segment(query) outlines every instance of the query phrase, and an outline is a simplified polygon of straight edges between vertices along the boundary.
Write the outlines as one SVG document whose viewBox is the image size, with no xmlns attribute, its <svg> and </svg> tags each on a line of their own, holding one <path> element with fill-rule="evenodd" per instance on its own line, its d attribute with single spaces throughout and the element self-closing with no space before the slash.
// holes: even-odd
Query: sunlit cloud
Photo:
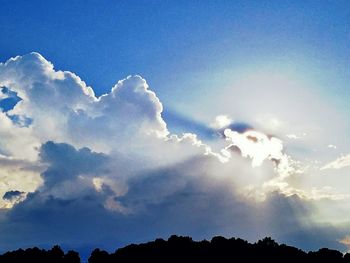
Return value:
<svg viewBox="0 0 350 263">
<path fill-rule="evenodd" d="M 338 243 L 345 244 L 343 245 L 347 246 L 349 252 L 350 250 L 350 236 L 346 236 L 338 241 L 340 242 Z"/>
<path fill-rule="evenodd" d="M 288 234 L 278 223 L 280 219 L 261 211 L 261 207 L 272 209 L 277 213 L 285 215 L 293 224 L 295 233 L 305 231 L 303 222 L 307 220 L 310 227 L 318 226 L 314 219 L 314 208 L 324 201 L 341 202 L 349 198 L 347 192 L 340 192 L 336 186 L 323 183 L 318 174 L 320 170 L 316 162 L 301 160 L 293 156 L 293 144 L 304 143 L 304 126 L 297 130 L 290 129 L 290 124 L 278 114 L 267 114 L 254 120 L 239 116 L 237 123 L 235 114 L 217 115 L 212 123 L 201 123 L 173 114 L 168 114 L 168 118 L 180 125 L 185 132 L 172 132 L 163 116 L 163 105 L 160 99 L 141 76 L 130 76 L 117 82 L 109 92 L 98 97 L 90 87 L 73 72 L 55 70 L 53 64 L 37 53 L 15 57 L 0 65 L 0 86 L 16 94 L 19 98 L 10 109 L 0 111 L 0 208 L 9 216 L 2 221 L 2 231 L 13 226 L 36 230 L 38 226 L 36 220 L 20 221 L 28 217 L 35 218 L 39 215 L 45 215 L 61 231 L 61 223 L 73 218 L 79 222 L 84 221 L 81 227 L 58 235 L 62 243 L 73 236 L 84 236 L 86 229 L 92 229 L 96 222 L 101 222 L 101 230 L 95 238 L 112 238 L 126 229 L 135 229 L 133 237 L 137 239 L 144 231 L 151 235 L 172 231 L 199 233 L 201 229 L 208 229 L 206 234 L 241 234 L 251 238 L 271 232 L 282 238 L 287 238 Z M 348 165 L 345 157 L 328 167 L 344 167 Z M 266 89 L 274 83 L 266 80 L 262 85 Z M 41 239 L 51 240 L 54 235 L 41 235 Z M 308 212 L 302 215 L 297 211 L 305 206 Z M 145 220 L 152 226 L 149 231 L 144 229 Z M 20 218 L 14 226 L 10 224 L 12 218 Z M 263 83 L 260 79 L 250 83 L 256 85 Z M 46 229 L 48 234 L 55 230 Z M 0 99 L 8 98 L 4 94 Z M 262 212 L 263 218 L 258 217 Z"/>
<path fill-rule="evenodd" d="M 255 131 L 248 131 L 241 134 L 226 128 L 225 133 L 226 139 L 232 143 L 232 146 L 237 146 L 240 150 L 243 157 L 248 157 L 252 159 L 252 167 L 260 166 L 265 159 L 271 160 L 275 160 L 277 163 L 283 156 L 283 146 L 282 141 L 274 137 L 269 137 L 262 133 Z"/>
<path fill-rule="evenodd" d="M 222 129 L 228 127 L 233 121 L 229 116 L 225 115 L 220 115 L 216 116 L 214 121 L 210 126 L 215 129 Z"/>
</svg>

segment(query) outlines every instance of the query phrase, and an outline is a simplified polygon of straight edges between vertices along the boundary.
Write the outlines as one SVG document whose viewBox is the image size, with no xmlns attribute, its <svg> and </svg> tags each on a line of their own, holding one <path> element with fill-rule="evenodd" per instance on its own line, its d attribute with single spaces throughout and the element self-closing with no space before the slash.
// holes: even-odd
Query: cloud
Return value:
<svg viewBox="0 0 350 263">
<path fill-rule="evenodd" d="M 20 160 L 15 160 L 10 158 L 4 157 L 0 157 L 0 196 L 2 197 L 0 200 L 0 209 L 7 208 L 12 208 L 15 204 L 24 200 L 27 194 L 33 192 L 42 184 L 42 180 L 40 176 L 42 169 L 40 165 L 26 161 Z"/>
<path fill-rule="evenodd" d="M 228 148 L 233 146 L 237 146 L 240 150 L 243 157 L 248 157 L 252 159 L 252 167 L 260 166 L 265 159 L 272 160 L 279 162 L 286 157 L 283 152 L 283 146 L 282 141 L 274 137 L 269 137 L 262 133 L 255 131 L 247 131 L 242 134 L 231 130 L 227 128 L 224 132 L 227 140 L 232 143 Z"/>
<path fill-rule="evenodd" d="M 34 162 L 50 162 L 54 154 L 47 149 L 56 145 L 47 141 L 62 142 L 78 148 L 84 148 L 78 151 L 88 151 L 83 147 L 88 147 L 92 151 L 111 155 L 113 159 L 121 160 L 126 159 L 142 159 L 137 166 L 128 163 L 124 165 L 119 161 L 113 161 L 118 164 L 116 168 L 127 174 L 129 169 L 140 169 L 173 163 L 197 154 L 211 154 L 211 149 L 198 140 L 195 135 L 187 134 L 183 136 L 170 135 L 161 114 L 164 108 L 154 92 L 150 90 L 145 80 L 138 76 L 131 76 L 118 82 L 108 93 L 96 98 L 91 87 L 87 86 L 79 77 L 69 71 L 56 71 L 51 63 L 46 60 L 38 53 L 32 53 L 27 55 L 14 58 L 0 65 L 0 84 L 13 93 L 17 94 L 20 100 L 12 109 L 5 113 L 0 113 L 1 129 L 0 153 L 14 159 L 22 159 Z M 13 120 L 14 115 L 20 120 L 31 119 L 30 125 L 21 125 Z M 48 176 L 52 171 L 48 171 L 43 175 L 47 186 L 55 177 Z M 71 160 L 63 158 L 58 166 L 67 165 Z M 61 180 L 65 179 L 72 171 L 62 171 Z M 72 157 L 74 162 L 79 160 L 74 159 L 73 149 L 66 155 Z M 62 153 L 57 153 L 58 158 L 64 157 Z M 69 169 L 75 170 L 73 165 L 69 165 Z"/>
<path fill-rule="evenodd" d="M 114 199 L 126 193 L 128 189 L 125 176 L 120 174 L 128 171 L 118 171 L 116 161 L 106 154 L 93 152 L 88 148 L 75 149 L 73 146 L 63 143 L 55 143 L 50 141 L 42 145 L 40 152 L 41 161 L 47 165 L 47 168 L 41 175 L 44 180 L 44 185 L 37 190 L 41 197 L 48 198 L 52 197 L 61 200 L 72 200 L 87 195 L 99 195 L 99 199 L 101 203 L 106 209 L 118 212 L 125 213 L 129 211 L 118 203 L 120 202 Z M 132 162 L 125 164 L 132 165 Z"/>
<path fill-rule="evenodd" d="M 13 205 L 22 201 L 25 200 L 26 196 L 26 194 L 27 193 L 23 192 L 17 190 L 13 190 L 15 191 L 8 191 L 4 194 L 2 198 L 6 203 L 4 207 L 5 208 L 11 208 Z"/>
<path fill-rule="evenodd" d="M 225 115 L 220 115 L 216 116 L 214 121 L 210 126 L 215 129 L 222 129 L 228 127 L 233 121 L 229 116 Z"/>
<path fill-rule="evenodd" d="M 330 169 L 341 169 L 350 166 L 350 155 L 346 155 L 346 156 L 339 157 L 339 158 L 332 162 L 327 164 L 321 168 L 321 170 Z"/>
<path fill-rule="evenodd" d="M 253 128 L 244 122 L 233 122 L 227 115 L 218 115 L 214 129 L 175 114 L 168 116 L 175 126 L 183 126 L 181 134 L 174 133 L 163 118 L 163 104 L 141 76 L 130 76 L 120 81 L 107 93 L 99 97 L 95 96 L 93 89 L 72 72 L 55 70 L 53 65 L 36 52 L 11 59 L 0 65 L 0 87 L 6 87 L 0 98 L 18 97 L 16 103 L 0 113 L 0 206 L 0 244 L 2 248 L 54 243 L 65 243 L 71 246 L 96 245 L 115 246 L 119 244 L 174 234 L 188 234 L 198 238 L 207 238 L 216 234 L 240 236 L 252 240 L 268 235 L 272 235 L 286 241 L 304 242 L 305 247 L 311 247 L 315 228 L 321 244 L 341 245 L 335 240 L 341 238 L 337 231 L 330 234 L 332 227 L 320 225 L 312 219 L 319 201 L 315 196 L 336 201 L 335 194 L 323 185 L 308 189 L 303 186 L 305 167 L 300 168 L 299 163 L 287 154 L 282 140 Z M 205 134 L 216 134 L 210 141 L 216 148 L 207 145 Z M 194 130 L 185 130 L 186 126 Z"/>
<path fill-rule="evenodd" d="M 3 199 L 7 200 L 11 200 L 17 198 L 17 197 L 22 195 L 25 192 L 21 192 L 16 190 L 17 191 L 9 191 L 4 194 Z"/>
<path fill-rule="evenodd" d="M 50 166 L 42 175 L 45 181 L 45 186 L 51 187 L 56 184 L 78 177 L 80 175 L 92 174 L 93 175 L 100 172 L 99 170 L 104 166 L 108 159 L 104 154 L 92 152 L 89 148 L 84 148 L 77 150 L 69 144 L 62 143 L 58 144 L 50 141 L 42 145 L 40 151 L 40 157 L 41 161 Z"/>
<path fill-rule="evenodd" d="M 160 136 L 166 136 L 168 132 L 165 123 L 161 117 L 162 105 L 154 92 L 150 91 L 145 80 L 138 76 L 130 77 L 118 82 L 109 93 L 97 98 L 91 88 L 87 86 L 81 79 L 71 72 L 55 71 L 52 64 L 36 52 L 22 57 L 17 57 L 0 65 L 0 84 L 18 95 L 21 99 L 13 109 L 3 116 L 9 123 L 10 128 L 19 128 L 10 120 L 10 116 L 18 116 L 18 118 L 28 118 L 33 122 L 26 131 L 28 134 L 26 138 L 30 137 L 31 143 L 21 143 L 21 151 L 17 151 L 8 145 L 3 145 L 0 150 L 7 151 L 13 156 L 24 157 L 33 159 L 37 158 L 37 152 L 34 148 L 50 140 L 67 142 L 80 147 L 88 146 L 93 149 L 107 152 L 111 150 L 111 146 L 133 136 L 137 139 L 139 136 L 154 133 Z M 24 132 L 25 128 L 20 130 Z"/>
<path fill-rule="evenodd" d="M 162 143 L 169 144 L 160 139 L 164 138 L 168 133 L 165 123 L 161 116 L 162 105 L 154 92 L 150 91 L 145 80 L 138 76 L 129 77 L 117 83 L 109 93 L 96 98 L 92 89 L 85 84 L 77 75 L 67 71 L 56 71 L 51 63 L 46 60 L 39 53 L 32 53 L 27 55 L 15 57 L 0 65 L 0 87 L 6 87 L 7 94 L 16 94 L 21 99 L 12 109 L 6 112 L 0 112 L 0 154 L 14 160 L 26 160 L 30 162 L 39 162 L 39 148 L 48 141 L 63 142 L 68 143 L 75 147 L 81 148 L 88 147 L 93 151 L 104 153 L 117 152 L 123 152 L 124 157 L 134 153 L 133 159 L 143 155 L 146 159 L 151 152 L 161 151 Z M 30 125 L 22 125 L 21 120 L 30 120 Z M 13 189 L 4 189 L 5 192 Z"/>
<path fill-rule="evenodd" d="M 159 237 L 166 237 L 173 233 L 192 235 L 195 239 L 208 238 L 215 235 L 238 236 L 254 241 L 267 235 L 272 236 L 280 241 L 296 244 L 303 244 L 303 248 L 315 249 L 322 245 L 338 248 L 343 248 L 336 240 L 341 237 L 340 233 L 329 227 L 316 225 L 308 218 L 314 209 L 312 202 L 306 202 L 296 195 L 287 197 L 277 192 L 270 193 L 264 201 L 257 203 L 243 197 L 236 191 L 235 180 L 230 173 L 233 163 L 217 176 L 213 174 L 222 163 L 212 155 L 201 156 L 162 168 L 141 171 L 127 178 L 127 188 L 122 191 L 114 189 L 119 175 L 101 168 L 108 164 L 108 160 L 95 170 L 87 171 L 82 162 L 78 161 L 73 173 L 54 184 L 50 183 L 40 188 L 8 212 L 0 227 L 2 234 L 0 241 L 2 248 L 43 244 L 60 243 L 72 248 L 83 245 L 100 245 L 104 248 L 114 249 L 117 245 Z M 56 171 L 51 175 L 59 176 L 66 168 L 59 165 L 59 153 L 67 154 L 68 168 L 74 164 L 71 160 L 82 158 L 92 161 L 101 158 L 100 154 L 92 152 L 87 149 L 76 149 L 66 144 L 56 144 L 51 142 L 41 148 L 41 155 L 50 155 L 47 169 L 42 174 L 45 181 L 47 174 Z M 315 232 L 319 243 L 315 242 Z M 104 177 L 95 177 L 96 173 Z"/>
<path fill-rule="evenodd" d="M 346 245 L 349 251 L 350 249 L 350 236 L 346 236 L 339 240 L 340 243 L 345 245 L 345 247 Z"/>
<path fill-rule="evenodd" d="M 142 180 L 133 183 L 129 192 L 120 202 L 129 207 L 138 208 L 137 213 L 129 214 L 111 211 L 100 205 L 105 196 L 97 192 L 92 191 L 73 199 L 45 198 L 39 193 L 34 194 L 7 214 L 7 223 L 1 225 L 2 235 L 0 242 L 4 248 L 15 245 L 7 242 L 11 236 L 10 240 L 18 246 L 44 244 L 58 242 L 73 248 L 83 244 L 93 246 L 99 245 L 104 248 L 113 249 L 117 246 L 130 242 L 143 241 L 157 237 L 166 237 L 173 233 L 192 235 L 196 239 L 209 238 L 215 235 L 238 236 L 254 241 L 267 235 L 272 236 L 277 240 L 300 246 L 306 249 L 318 249 L 321 245 L 343 250 L 343 246 L 336 241 L 342 234 L 327 226 L 318 226 L 307 221 L 303 222 L 311 213 L 312 205 L 306 203 L 297 197 L 288 197 L 278 194 L 271 195 L 262 203 L 257 204 L 248 202 L 229 192 L 223 182 L 209 188 L 199 180 L 193 179 L 189 180 L 184 177 L 179 179 L 173 177 L 181 175 L 171 170 L 163 179 L 164 170 L 156 174 L 149 174 Z M 173 189 L 171 183 L 177 183 Z"/>
</svg>

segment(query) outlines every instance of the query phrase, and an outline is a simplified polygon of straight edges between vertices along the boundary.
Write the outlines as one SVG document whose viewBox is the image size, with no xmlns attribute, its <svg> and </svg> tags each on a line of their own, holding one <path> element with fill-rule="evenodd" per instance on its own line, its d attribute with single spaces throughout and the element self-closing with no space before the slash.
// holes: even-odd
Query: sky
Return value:
<svg viewBox="0 0 350 263">
<path fill-rule="evenodd" d="M 241 237 L 253 242 L 266 236 L 306 250 L 330 247 L 345 252 L 350 249 L 350 183 L 349 92 L 350 74 L 350 4 L 346 1 L 70 1 L 0 1 L 0 232 L 0 246 L 4 251 L 21 247 L 61 245 L 66 248 L 84 251 L 97 246 L 109 250 L 133 242 L 141 242 L 174 234 L 189 235 L 196 239 L 210 238 L 216 235 Z"/>
</svg>

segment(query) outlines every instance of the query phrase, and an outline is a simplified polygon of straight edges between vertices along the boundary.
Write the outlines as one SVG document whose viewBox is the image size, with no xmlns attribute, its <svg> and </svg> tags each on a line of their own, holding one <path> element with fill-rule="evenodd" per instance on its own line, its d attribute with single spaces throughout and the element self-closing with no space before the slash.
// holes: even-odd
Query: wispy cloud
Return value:
<svg viewBox="0 0 350 263">
<path fill-rule="evenodd" d="M 340 157 L 334 161 L 327 164 L 321 168 L 321 170 L 330 169 L 341 169 L 350 166 L 350 155 L 348 155 Z"/>
</svg>

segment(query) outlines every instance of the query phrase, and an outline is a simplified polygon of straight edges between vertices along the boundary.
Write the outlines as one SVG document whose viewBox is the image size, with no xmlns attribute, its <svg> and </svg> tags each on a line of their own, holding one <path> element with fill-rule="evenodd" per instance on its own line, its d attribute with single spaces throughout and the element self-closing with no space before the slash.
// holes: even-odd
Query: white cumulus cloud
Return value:
<svg viewBox="0 0 350 263">
<path fill-rule="evenodd" d="M 288 206 L 290 200 L 302 208 L 305 201 L 311 208 L 310 200 L 327 199 L 338 200 L 336 188 L 326 188 L 322 185 L 309 188 L 303 188 L 301 176 L 305 170 L 299 163 L 286 153 L 283 141 L 258 130 L 233 131 L 232 120 L 228 115 L 218 115 L 211 125 L 214 129 L 224 129 L 225 142 L 220 137 L 219 150 L 215 151 L 195 133 L 171 134 L 162 116 L 163 104 L 141 76 L 130 76 L 117 82 L 110 92 L 97 97 L 92 88 L 72 72 L 56 70 L 53 65 L 38 53 L 31 54 L 15 57 L 0 65 L 0 88 L 4 87 L 20 98 L 14 108 L 7 111 L 0 111 L 0 212 L 6 209 L 8 218 L 2 221 L 0 243 L 6 236 L 11 236 L 10 229 L 31 229 L 36 232 L 38 223 L 34 220 L 20 220 L 46 215 L 47 231 L 40 232 L 40 240 L 50 240 L 57 235 L 63 243 L 69 235 L 84 236 L 99 222 L 102 232 L 94 233 L 102 239 L 126 229 L 136 229 L 134 238 L 139 238 L 146 220 L 151 226 L 153 233 L 164 233 L 165 228 L 179 231 L 207 229 L 210 234 L 219 232 L 232 234 L 241 232 L 240 227 L 244 227 L 245 231 L 251 229 L 251 225 L 263 226 L 247 232 L 247 236 L 265 235 L 261 229 L 268 229 L 277 235 L 287 235 L 285 230 L 277 226 L 280 218 L 273 218 L 266 212 L 262 221 L 255 220 L 261 206 L 273 209 L 290 221 L 297 233 L 302 230 L 297 212 Z M 83 227 L 66 231 L 62 225 L 73 218 Z M 283 122 L 272 119 L 271 126 L 281 126 Z M 338 161 L 338 166 L 348 166 L 346 158 Z M 58 235 L 51 232 L 58 230 Z"/>
</svg>

